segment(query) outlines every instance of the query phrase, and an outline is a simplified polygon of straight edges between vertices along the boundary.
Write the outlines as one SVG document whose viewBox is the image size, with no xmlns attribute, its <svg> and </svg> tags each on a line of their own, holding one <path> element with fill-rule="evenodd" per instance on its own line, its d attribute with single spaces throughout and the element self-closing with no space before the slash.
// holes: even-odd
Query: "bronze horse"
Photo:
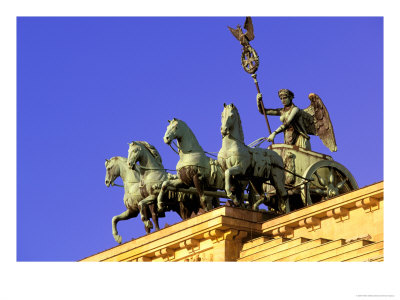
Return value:
<svg viewBox="0 0 400 300">
<path fill-rule="evenodd" d="M 140 171 L 140 192 L 143 198 L 139 203 L 139 207 L 147 206 L 151 207 L 150 211 L 154 219 L 158 215 L 165 216 L 164 211 L 174 211 L 184 220 L 189 218 L 193 213 L 197 215 L 199 207 L 199 197 L 196 195 L 169 191 L 166 200 L 166 205 L 165 210 L 161 211 L 158 210 L 156 203 L 158 192 L 164 182 L 176 178 L 176 175 L 174 175 L 167 173 L 162 163 L 161 157 L 155 147 L 144 141 L 134 141 L 129 144 L 129 152 L 127 164 L 130 168 L 138 168 Z M 143 213 L 142 217 L 148 220 L 148 210 L 141 210 Z M 155 221 L 156 230 L 159 230 L 159 225 L 157 221 Z"/>
<path fill-rule="evenodd" d="M 286 206 L 286 212 L 290 211 L 288 199 L 288 194 L 284 185 L 285 181 L 285 177 L 283 167 L 283 160 L 277 153 L 272 150 L 257 148 L 251 148 L 244 144 L 244 136 L 240 116 L 236 107 L 232 104 L 228 105 L 224 104 L 224 109 L 221 116 L 221 133 L 223 137 L 222 146 L 218 154 L 218 160 L 220 164 L 225 172 L 225 189 L 228 197 L 232 199 L 235 205 L 240 205 L 240 199 L 232 192 L 232 188 L 235 184 L 234 177 L 244 177 L 249 179 L 251 188 L 263 198 L 264 197 L 263 188 L 263 183 L 269 181 L 274 187 L 278 196 L 278 202 L 274 208 L 282 212 Z M 257 209 L 257 205 L 262 202 L 253 203 L 253 209 Z"/>
<path fill-rule="evenodd" d="M 203 210 L 207 211 L 219 206 L 219 199 L 214 197 L 206 196 L 204 193 L 205 187 L 209 190 L 223 189 L 223 174 L 222 170 L 216 161 L 206 156 L 204 151 L 198 142 L 192 131 L 185 122 L 174 118 L 168 126 L 164 138 L 164 143 L 169 144 L 176 139 L 179 151 L 180 160 L 178 162 L 176 167 L 178 176 L 178 179 L 165 181 L 162 185 L 158 198 L 158 208 L 162 210 L 164 205 L 163 194 L 168 186 L 179 187 L 195 187 L 200 198 L 200 204 Z"/>
<path fill-rule="evenodd" d="M 122 214 L 112 217 L 112 231 L 114 238 L 117 243 L 121 243 L 122 239 L 117 230 L 117 223 L 122 220 L 127 220 L 138 216 L 140 209 L 147 211 L 141 214 L 142 216 L 153 215 L 153 221 L 158 224 L 158 216 L 151 213 L 155 209 L 154 206 L 139 207 L 139 203 L 143 198 L 140 192 L 140 173 L 135 169 L 129 168 L 127 164 L 127 158 L 117 156 L 110 159 L 106 159 L 105 165 L 106 171 L 105 183 L 107 187 L 114 185 L 114 181 L 119 177 L 123 180 L 125 193 L 123 199 L 126 209 Z M 149 224 L 152 222 L 147 218 L 142 217 L 142 221 L 144 222 L 146 232 L 149 233 Z"/>
</svg>

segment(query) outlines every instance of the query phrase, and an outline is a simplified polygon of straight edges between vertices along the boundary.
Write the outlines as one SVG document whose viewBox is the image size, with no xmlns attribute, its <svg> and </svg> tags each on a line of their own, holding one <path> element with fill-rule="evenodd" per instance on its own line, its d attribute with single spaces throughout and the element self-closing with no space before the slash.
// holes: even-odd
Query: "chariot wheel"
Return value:
<svg viewBox="0 0 400 300">
<path fill-rule="evenodd" d="M 314 203 L 332 198 L 351 191 L 358 189 L 358 184 L 346 167 L 334 161 L 327 160 L 323 160 L 315 163 L 307 168 L 303 176 L 311 181 L 305 183 L 301 192 L 301 196 L 304 206 L 313 204 Z"/>
</svg>

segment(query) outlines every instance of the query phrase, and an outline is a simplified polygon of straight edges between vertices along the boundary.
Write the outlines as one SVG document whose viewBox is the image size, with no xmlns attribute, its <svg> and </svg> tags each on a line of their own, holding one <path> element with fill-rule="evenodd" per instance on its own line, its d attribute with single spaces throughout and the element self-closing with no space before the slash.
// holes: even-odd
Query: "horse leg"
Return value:
<svg viewBox="0 0 400 300">
<path fill-rule="evenodd" d="M 172 211 L 174 211 L 179 215 L 182 220 L 184 220 L 188 219 L 187 214 L 188 209 L 185 204 L 184 201 L 180 201 L 175 203 L 174 204 L 172 207 Z"/>
<path fill-rule="evenodd" d="M 176 211 L 180 211 L 178 213 L 182 219 L 183 220 L 189 219 L 188 218 L 188 209 L 183 201 L 179 202 L 179 209 Z"/>
<path fill-rule="evenodd" d="M 210 196 L 203 195 L 204 202 L 206 205 L 207 211 L 213 209 L 214 207 L 213 201 L 214 197 Z"/>
<path fill-rule="evenodd" d="M 150 219 L 148 211 L 149 210 L 148 205 L 148 203 L 146 203 L 146 199 L 150 198 L 148 197 L 140 201 L 138 205 L 141 216 L 141 220 L 142 220 L 145 226 L 145 230 L 148 235 L 153 227 L 153 225 Z"/>
<path fill-rule="evenodd" d="M 235 206 L 240 206 L 240 195 L 238 201 L 237 193 L 233 194 L 232 191 L 232 186 L 233 188 L 232 181 L 232 176 L 234 176 L 240 174 L 244 174 L 244 171 L 241 166 L 237 165 L 238 166 L 235 166 L 226 170 L 225 173 L 225 190 L 227 194 L 227 198 L 228 196 L 233 202 Z"/>
<path fill-rule="evenodd" d="M 182 201 L 178 201 L 180 202 L 178 204 L 181 218 L 184 220 L 188 219 L 192 217 L 192 215 L 197 215 L 199 211 L 200 206 L 200 198 L 198 194 L 184 194 Z"/>
<path fill-rule="evenodd" d="M 219 207 L 220 205 L 220 199 L 217 197 L 212 197 L 211 201 L 212 203 L 212 207 L 215 208 Z"/>
<path fill-rule="evenodd" d="M 118 235 L 117 227 L 117 223 L 122 220 L 127 220 L 129 219 L 137 216 L 139 212 L 137 211 L 139 210 L 132 210 L 128 209 L 119 215 L 113 217 L 112 220 L 112 233 L 116 242 L 120 244 L 121 244 L 122 240 L 122 236 Z"/>
<path fill-rule="evenodd" d="M 289 197 L 286 189 L 284 184 L 285 180 L 285 176 L 283 170 L 282 170 L 278 168 L 272 168 L 271 173 L 271 177 L 270 179 L 272 184 L 275 188 L 279 201 L 278 205 L 278 210 L 283 213 L 283 206 L 285 206 L 285 212 L 288 213 L 290 212 L 290 208 Z"/>
<path fill-rule="evenodd" d="M 263 180 L 254 180 L 254 179 L 249 181 L 250 189 L 249 198 L 249 202 L 250 208 L 256 211 L 258 211 L 258 207 L 266 200 L 262 187 L 263 182 L 261 181 Z M 256 198 L 255 196 L 256 192 L 259 196 L 259 199 L 256 201 L 255 202 Z"/>
<path fill-rule="evenodd" d="M 160 230 L 158 219 L 156 208 L 156 204 L 157 205 L 154 201 L 154 203 L 152 203 L 148 205 L 150 212 L 152 216 L 153 222 L 154 222 L 156 231 Z"/>
<path fill-rule="evenodd" d="M 208 211 L 212 209 L 212 198 L 204 195 L 204 184 L 201 179 L 201 175 L 197 174 L 193 176 L 193 182 L 196 189 L 199 195 L 200 199 L 200 204 L 202 208 L 206 211 Z"/>
<path fill-rule="evenodd" d="M 157 202 L 158 210 L 160 211 L 164 211 L 165 207 L 164 206 L 163 199 L 165 192 L 167 188 L 170 184 L 170 180 L 165 180 L 162 184 L 160 191 L 157 197 Z"/>
</svg>

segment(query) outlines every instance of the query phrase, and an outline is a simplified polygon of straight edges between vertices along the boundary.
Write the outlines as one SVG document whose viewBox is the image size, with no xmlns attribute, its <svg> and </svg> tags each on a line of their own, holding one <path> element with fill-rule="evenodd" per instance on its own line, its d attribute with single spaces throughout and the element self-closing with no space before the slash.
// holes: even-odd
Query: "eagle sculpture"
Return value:
<svg viewBox="0 0 400 300">
<path fill-rule="evenodd" d="M 240 25 L 237 25 L 237 29 L 234 29 L 228 26 L 228 27 L 231 32 L 239 41 L 242 46 L 245 47 L 249 46 L 249 42 L 254 39 L 254 31 L 251 17 L 246 17 L 245 23 L 244 25 L 244 29 L 246 29 L 246 33 L 243 33 L 242 29 Z"/>
</svg>

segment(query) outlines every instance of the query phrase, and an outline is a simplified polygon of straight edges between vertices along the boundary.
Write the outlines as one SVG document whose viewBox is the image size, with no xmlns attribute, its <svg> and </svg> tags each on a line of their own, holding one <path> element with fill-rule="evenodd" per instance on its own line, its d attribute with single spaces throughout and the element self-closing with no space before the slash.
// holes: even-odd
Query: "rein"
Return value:
<svg viewBox="0 0 400 300">
<path fill-rule="evenodd" d="M 217 152 L 208 152 L 203 150 L 204 152 L 205 153 L 215 157 L 219 157 L 216 155 L 212 153 L 219 153 Z M 174 152 L 179 155 L 179 152 L 178 152 L 172 147 L 171 142 L 169 145 Z M 181 151 L 181 150 L 177 144 L 173 141 L 172 141 L 179 151 Z M 174 171 L 176 171 L 175 169 Z"/>
<path fill-rule="evenodd" d="M 110 185 L 113 186 L 124 187 L 124 186 L 113 183 L 113 184 Z"/>
<path fill-rule="evenodd" d="M 297 174 L 286 169 L 285 168 L 275 164 L 271 163 L 271 165 L 274 165 L 272 166 L 277 167 L 283 170 L 284 171 L 289 173 L 293 175 L 309 182 L 312 181 L 314 181 L 314 179 L 309 179 L 301 176 Z"/>
<path fill-rule="evenodd" d="M 110 186 L 116 186 L 125 188 L 124 187 L 126 186 L 122 185 L 116 184 L 114 182 L 110 184 L 112 185 Z M 132 181 L 134 182 L 125 182 L 128 183 L 139 183 L 139 181 L 135 182 L 137 181 Z"/>
<path fill-rule="evenodd" d="M 158 170 L 173 171 L 177 171 L 173 169 L 157 168 L 150 168 L 144 167 L 139 165 L 138 167 L 145 170 Z"/>
<path fill-rule="evenodd" d="M 170 142 L 169 144 L 168 144 L 175 153 L 179 155 L 179 154 L 172 146 Z M 175 144 L 174 145 L 179 149 L 177 150 L 180 150 L 177 144 L 173 141 L 171 142 Z"/>
<path fill-rule="evenodd" d="M 251 147 L 250 146 L 245 144 L 244 141 L 242 141 L 237 138 L 233 136 L 229 133 L 225 135 L 222 137 L 222 139 L 228 136 L 235 140 L 243 145 L 247 147 Z"/>
<path fill-rule="evenodd" d="M 262 143 L 266 141 L 267 139 L 266 137 L 262 137 L 258 139 L 247 145 L 248 146 L 254 148 L 255 148 L 259 147 Z"/>
<path fill-rule="evenodd" d="M 248 145 L 247 145 L 242 141 L 229 134 L 228 134 L 230 137 L 246 146 L 247 147 L 251 148 L 255 148 L 256 146 L 253 147 L 253 145 L 257 144 L 257 148 L 262 143 L 268 138 L 263 137 L 256 140 Z M 301 176 L 285 168 L 273 163 L 271 163 L 272 166 L 277 167 L 283 170 L 284 171 L 289 173 L 304 180 L 309 181 L 307 182 L 313 181 L 313 179 L 309 179 Z M 260 141 L 262 142 L 259 142 Z"/>
<path fill-rule="evenodd" d="M 204 151 L 204 153 L 208 154 L 215 157 L 219 157 L 216 155 L 212 153 L 219 153 L 217 152 L 210 152 Z"/>
</svg>

